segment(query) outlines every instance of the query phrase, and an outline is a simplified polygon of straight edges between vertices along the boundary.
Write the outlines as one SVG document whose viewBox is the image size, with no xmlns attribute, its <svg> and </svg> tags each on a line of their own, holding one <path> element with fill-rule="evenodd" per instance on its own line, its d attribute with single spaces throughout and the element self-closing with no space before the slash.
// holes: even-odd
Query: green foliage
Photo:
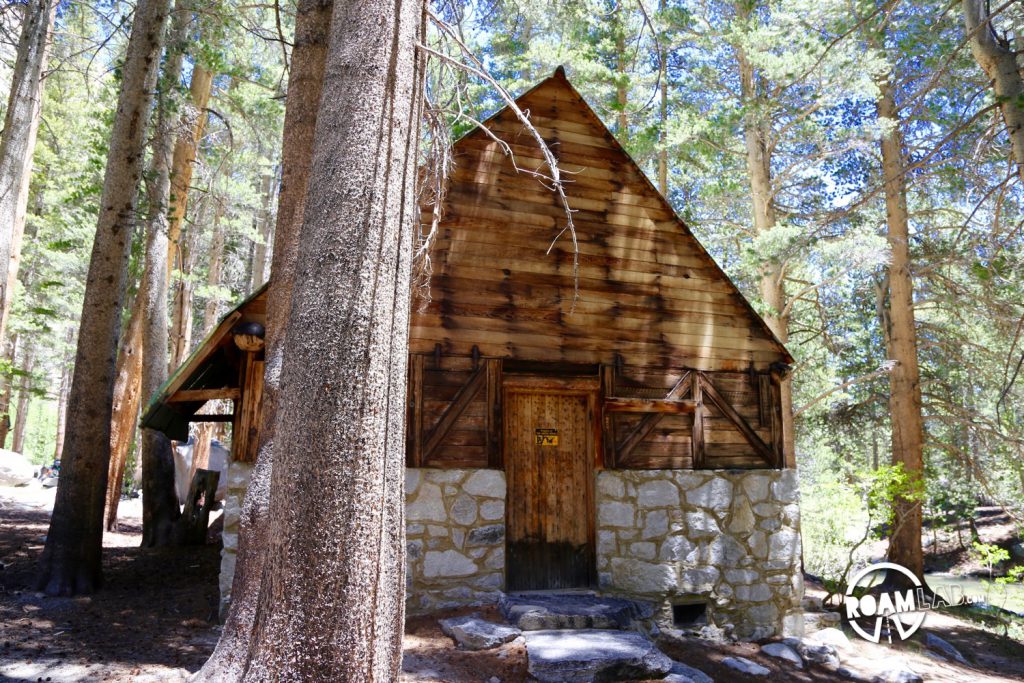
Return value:
<svg viewBox="0 0 1024 683">
<path fill-rule="evenodd" d="M 994 566 L 1011 558 L 1009 552 L 1005 549 L 993 544 L 984 544 L 976 541 L 972 543 L 972 554 L 975 559 L 981 563 L 987 566 L 990 580 L 992 577 Z"/>
</svg>

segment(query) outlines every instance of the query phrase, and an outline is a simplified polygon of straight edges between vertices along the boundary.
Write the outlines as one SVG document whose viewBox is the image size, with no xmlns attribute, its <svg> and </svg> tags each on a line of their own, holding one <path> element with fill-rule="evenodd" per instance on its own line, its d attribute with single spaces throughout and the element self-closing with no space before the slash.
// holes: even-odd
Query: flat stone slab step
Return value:
<svg viewBox="0 0 1024 683">
<path fill-rule="evenodd" d="M 629 629 L 634 621 L 649 619 L 653 616 L 654 607 L 651 603 L 582 593 L 520 593 L 503 595 L 498 604 L 504 617 L 523 631 L 566 629 Z"/>
<path fill-rule="evenodd" d="M 542 630 L 525 632 L 529 673 L 542 683 L 595 683 L 663 678 L 672 669 L 673 661 L 663 653 L 644 635 L 634 632 L 600 629 Z"/>
</svg>

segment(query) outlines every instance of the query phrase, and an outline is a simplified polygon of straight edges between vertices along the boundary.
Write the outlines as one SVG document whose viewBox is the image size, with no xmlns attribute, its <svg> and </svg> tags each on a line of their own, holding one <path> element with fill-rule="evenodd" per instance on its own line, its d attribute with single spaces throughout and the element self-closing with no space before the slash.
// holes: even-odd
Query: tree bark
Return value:
<svg viewBox="0 0 1024 683">
<path fill-rule="evenodd" d="M 660 80 L 659 107 L 659 147 L 657 156 L 658 162 L 658 185 L 659 191 L 664 197 L 668 198 L 668 161 L 667 138 L 668 114 L 668 76 L 667 63 L 668 53 L 663 44 L 659 54 L 659 76 Z M 664 13 L 666 6 L 665 0 L 660 0 L 659 5 L 659 13 Z"/>
<path fill-rule="evenodd" d="M 403 443 L 411 249 L 417 210 L 414 188 L 421 80 L 416 44 L 421 40 L 425 6 L 421 2 L 369 3 L 350 1 L 335 3 L 296 267 L 294 291 L 284 344 L 270 497 L 269 541 L 247 664 L 240 676 L 246 680 L 396 681 L 398 674 L 404 613 L 404 556 Z M 330 496 L 299 495 L 315 480 Z"/>
<path fill-rule="evenodd" d="M 190 88 L 191 109 L 190 114 L 194 117 L 190 135 L 182 136 L 175 145 L 172 163 L 171 209 L 168 230 L 168 273 L 179 270 L 185 277 L 191 272 L 194 261 L 194 249 L 189 249 L 189 244 L 182 244 L 182 235 L 187 206 L 188 195 L 199 143 L 202 137 L 207 120 L 206 110 L 212 87 L 213 73 L 197 63 L 194 67 Z M 172 323 L 170 336 L 171 346 L 169 372 L 177 368 L 189 354 L 191 345 L 193 283 L 184 277 L 175 280 L 173 288 Z M 191 229 L 186 235 L 186 241 L 193 244 L 196 231 Z"/>
<path fill-rule="evenodd" d="M 213 228 L 209 250 L 210 258 L 207 276 L 207 284 L 212 293 L 221 285 L 225 242 L 225 233 L 222 219 L 224 212 L 224 197 L 215 197 L 216 206 L 214 210 Z M 204 307 L 203 330 L 204 336 L 213 329 L 219 317 L 220 301 L 218 294 L 213 294 Z"/>
<path fill-rule="evenodd" d="M 909 239 L 909 222 L 906 198 L 905 165 L 899 121 L 892 85 L 887 79 L 879 83 L 880 95 L 877 105 L 878 118 L 893 125 L 881 141 L 882 167 L 884 182 L 888 235 L 892 256 L 888 270 L 889 292 L 889 357 L 899 363 L 890 374 L 890 407 L 892 439 L 892 461 L 894 465 L 902 464 L 912 481 L 923 477 L 923 433 L 922 400 L 919 374 Z M 920 502 L 900 498 L 895 502 L 896 524 L 889 544 L 888 559 L 923 577 L 922 528 L 922 511 Z"/>
<path fill-rule="evenodd" d="M 1012 153 L 1020 176 L 1024 180 L 1024 82 L 1018 65 L 1016 53 L 1008 42 L 997 35 L 991 23 L 988 3 L 984 0 L 963 0 L 962 4 L 966 28 L 975 60 L 991 80 L 994 93 L 1001 110 L 1011 144 Z"/>
<path fill-rule="evenodd" d="M 12 450 L 19 453 L 24 453 L 24 442 L 28 419 L 28 411 L 31 399 L 32 381 L 32 373 L 34 368 L 35 358 L 34 347 L 26 347 L 22 364 L 18 398 L 12 438 Z"/>
<path fill-rule="evenodd" d="M 179 138 L 175 143 L 172 162 L 171 189 L 171 208 L 168 229 L 168 273 L 180 267 L 179 245 L 186 214 L 188 195 L 199 143 L 204 131 L 208 116 L 206 110 L 212 88 L 213 73 L 205 68 L 201 63 L 195 62 L 190 85 L 190 106 L 185 113 L 192 122 L 189 133 Z"/>
<path fill-rule="evenodd" d="M 68 403 L 68 396 L 70 391 L 71 373 L 71 357 L 63 357 L 61 364 L 61 377 L 58 398 L 57 419 L 54 454 L 53 458 L 54 462 L 61 460 L 66 426 Z M 69 348 L 74 339 L 74 329 L 69 327 L 66 336 L 65 343 Z"/>
<path fill-rule="evenodd" d="M 291 306 L 300 231 L 307 191 L 318 109 L 322 88 L 333 0 L 300 0 L 297 7 L 295 34 L 283 132 L 281 179 L 272 263 L 273 295 L 268 300 L 262 417 L 265 425 L 261 430 L 257 457 L 241 512 L 238 550 L 229 611 L 221 637 L 211 658 L 193 680 L 212 683 L 241 679 L 247 670 L 256 609 L 262 586 L 268 538 L 270 489 L 285 328 Z"/>
<path fill-rule="evenodd" d="M 122 83 L 113 125 L 96 234 L 86 284 L 73 379 L 69 401 L 76 408 L 69 414 L 62 470 L 46 543 L 40 562 L 36 586 L 52 596 L 92 592 L 102 584 L 101 558 L 104 500 L 110 453 L 111 408 L 119 330 L 136 202 L 142 170 L 146 129 L 151 107 L 169 0 L 138 0 L 122 71 Z"/>
<path fill-rule="evenodd" d="M 261 181 L 261 193 L 263 197 L 263 202 L 260 213 L 259 224 L 261 243 L 256 244 L 253 257 L 251 290 L 255 290 L 267 281 L 266 273 L 267 259 L 268 254 L 272 253 L 273 233 L 273 223 L 271 209 L 273 198 L 273 183 L 274 177 L 270 174 L 263 174 Z"/>
<path fill-rule="evenodd" d="M 769 147 L 770 133 L 766 123 L 760 119 L 758 102 L 761 97 L 757 74 L 742 48 L 736 49 L 739 66 L 741 95 L 747 111 L 744 121 L 744 140 L 753 214 L 754 231 L 760 236 L 776 229 L 777 221 Z M 767 310 L 763 318 L 775 336 L 784 344 L 788 341 L 789 316 L 785 313 L 787 300 L 784 285 L 784 269 L 782 263 L 772 260 L 762 265 L 758 291 Z M 795 467 L 795 435 L 793 421 L 792 379 L 785 376 L 780 384 L 780 398 L 782 410 L 783 448 L 787 467 Z"/>
<path fill-rule="evenodd" d="M 57 3 L 55 0 L 29 0 L 24 6 L 23 20 L 0 147 L 0 341 L 5 333 L 16 283 L 25 224 L 33 155 L 41 113 L 43 73 L 47 62 Z"/>
<path fill-rule="evenodd" d="M 158 392 L 168 373 L 167 335 L 168 229 L 168 203 L 170 199 L 172 159 L 175 144 L 174 131 L 179 116 L 175 93 L 181 74 L 184 56 L 183 46 L 191 20 L 192 0 L 178 0 L 169 35 L 169 46 L 161 80 L 147 196 L 149 210 L 143 281 L 139 294 L 143 301 L 142 395 L 147 399 Z M 174 542 L 173 528 L 180 515 L 174 484 L 174 465 L 170 447 L 163 435 L 144 427 L 141 431 L 141 449 L 143 496 L 143 547 L 170 545 Z"/>
<path fill-rule="evenodd" d="M 105 530 L 114 532 L 117 527 L 117 511 L 123 486 L 124 473 L 130 448 L 136 432 L 136 418 L 139 412 L 141 398 L 143 306 L 145 299 L 138 292 L 133 303 L 124 339 L 116 363 L 111 425 L 110 458 L 105 506 Z"/>
<path fill-rule="evenodd" d="M 13 392 L 13 375 L 4 379 L 3 390 L 0 394 L 0 448 L 6 448 L 6 440 L 11 428 L 10 409 L 10 405 Z M 4 345 L 5 349 L 4 357 L 13 369 L 17 347 L 17 334 L 13 334 L 7 339 Z"/>
<path fill-rule="evenodd" d="M 629 136 L 627 111 L 628 99 L 628 88 L 625 31 L 625 23 L 622 16 L 623 12 L 621 4 L 617 4 L 615 9 L 613 25 L 615 33 L 616 75 L 616 102 L 618 109 L 616 131 L 618 139 L 625 142 Z"/>
</svg>

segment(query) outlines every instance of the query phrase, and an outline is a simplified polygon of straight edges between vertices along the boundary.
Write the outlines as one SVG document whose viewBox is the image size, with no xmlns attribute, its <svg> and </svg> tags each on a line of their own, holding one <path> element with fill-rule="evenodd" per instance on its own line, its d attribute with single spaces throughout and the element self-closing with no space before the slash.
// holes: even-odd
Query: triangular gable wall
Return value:
<svg viewBox="0 0 1024 683">
<path fill-rule="evenodd" d="M 541 154 L 530 134 L 506 107 L 486 121 L 489 131 L 510 145 L 515 162 L 487 132 L 477 129 L 455 144 L 455 165 L 438 238 L 431 253 L 432 271 L 428 303 L 414 302 L 410 344 L 412 352 L 431 353 L 439 343 L 444 354 L 470 354 L 475 346 L 481 355 L 539 361 L 611 363 L 617 360 L 637 368 L 685 367 L 706 370 L 764 370 L 774 362 L 790 363 L 790 355 L 560 71 L 516 100 L 560 158 L 579 243 L 579 296 L 574 304 L 573 248 L 566 234 L 548 254 L 548 246 L 567 221 L 556 196 L 534 177 L 516 170 L 542 168 Z"/>
</svg>

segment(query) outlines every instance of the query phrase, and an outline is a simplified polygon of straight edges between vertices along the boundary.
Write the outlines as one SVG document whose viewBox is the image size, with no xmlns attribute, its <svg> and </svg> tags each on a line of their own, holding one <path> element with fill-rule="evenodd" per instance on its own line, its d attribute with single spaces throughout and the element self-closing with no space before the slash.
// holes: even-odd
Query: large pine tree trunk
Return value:
<svg viewBox="0 0 1024 683">
<path fill-rule="evenodd" d="M 12 376 L 3 379 L 3 389 L 0 393 L 0 448 L 6 448 L 7 438 L 11 429 L 10 408 L 14 380 Z M 8 362 L 10 367 L 14 367 L 17 347 L 17 334 L 13 334 L 6 340 L 5 345 L 4 359 Z"/>
<path fill-rule="evenodd" d="M 168 273 L 180 267 L 179 245 L 186 214 L 188 195 L 199 141 L 202 137 L 207 119 L 206 109 L 212 89 L 213 73 L 197 62 L 194 66 L 190 84 L 190 103 L 184 114 L 191 123 L 189 134 L 184 135 L 176 142 L 173 153 L 171 183 L 171 207 L 168 231 Z"/>
<path fill-rule="evenodd" d="M 169 272 L 177 270 L 186 275 L 190 274 L 195 261 L 194 246 L 197 230 L 193 229 L 186 234 L 186 242 L 182 241 L 183 228 L 187 207 L 188 195 L 199 145 L 207 120 L 206 108 L 211 94 L 213 73 L 197 63 L 194 67 L 190 87 L 190 107 L 188 111 L 191 121 L 191 134 L 183 136 L 176 143 L 173 155 L 171 181 L 171 207 L 169 225 L 168 268 Z M 175 370 L 190 353 L 191 345 L 193 283 L 184 277 L 174 281 L 171 317 L 169 372 Z"/>
<path fill-rule="evenodd" d="M 657 156 L 658 162 L 658 190 L 664 197 L 668 198 L 668 151 L 667 147 L 668 107 L 668 74 L 667 65 L 668 53 L 663 44 L 659 56 L 659 75 L 660 81 L 659 104 L 659 147 Z M 659 4 L 659 12 L 663 13 L 666 8 L 665 0 L 661 0 Z"/>
<path fill-rule="evenodd" d="M 994 93 L 1001 110 L 1011 144 L 1012 153 L 1020 175 L 1024 180 L 1024 82 L 1017 59 L 1017 54 L 1009 43 L 998 36 L 990 23 L 989 3 L 984 0 L 963 0 L 963 10 L 966 28 L 975 60 L 991 80 Z"/>
<path fill-rule="evenodd" d="M 273 224 L 271 207 L 273 200 L 273 185 L 274 177 L 270 174 L 263 174 L 261 181 L 261 192 L 263 199 L 259 220 L 259 228 L 261 243 L 256 244 L 254 249 L 250 289 L 254 290 L 266 282 L 267 278 L 266 274 L 267 258 L 273 243 Z"/>
<path fill-rule="evenodd" d="M 179 117 L 175 94 L 181 76 L 184 54 L 182 49 L 191 20 L 192 0 L 178 0 L 168 38 L 169 47 L 162 76 L 147 195 L 149 212 L 146 236 L 145 263 L 142 286 L 139 295 L 143 300 L 142 394 L 147 400 L 158 392 L 168 374 L 167 341 L 167 317 L 168 207 L 171 191 L 172 157 L 175 145 L 174 131 Z M 143 427 L 140 433 L 142 469 L 143 534 L 142 545 L 146 547 L 168 545 L 174 542 L 173 528 L 180 514 L 174 484 L 174 462 L 166 437 L 154 430 Z"/>
<path fill-rule="evenodd" d="M 757 102 L 760 96 L 755 70 L 742 49 L 737 49 L 740 72 L 740 86 L 744 105 L 749 108 L 744 124 L 744 140 L 753 214 L 754 231 L 759 235 L 768 233 L 776 228 L 777 223 L 769 146 L 770 133 L 765 124 L 757 118 Z M 767 309 L 764 319 L 775 336 L 784 344 L 788 341 L 789 316 L 785 313 L 787 300 L 784 285 L 784 272 L 782 264 L 777 261 L 768 261 L 762 265 L 759 286 L 760 296 Z M 792 379 L 785 376 L 780 385 L 780 398 L 782 407 L 783 447 L 787 467 L 795 467 L 795 435 L 793 421 Z"/>
<path fill-rule="evenodd" d="M 313 149 L 314 137 L 327 51 L 328 33 L 333 0 L 300 0 L 297 7 L 295 34 L 283 132 L 282 171 L 272 263 L 273 295 L 268 300 L 262 416 L 264 423 L 260 433 L 257 461 L 252 473 L 240 517 L 239 543 L 231 593 L 231 605 L 221 637 L 214 653 L 194 679 L 211 683 L 241 679 L 248 666 L 249 649 L 265 563 L 269 516 L 270 489 L 285 326 L 290 310 L 299 240 Z"/>
<path fill-rule="evenodd" d="M 210 292 L 217 292 L 222 280 L 223 262 L 225 247 L 225 232 L 223 223 L 224 205 L 224 198 L 215 198 L 216 204 L 209 253 L 209 265 L 207 275 L 207 284 Z M 216 324 L 219 317 L 220 307 L 220 300 L 218 295 L 214 294 L 206 303 L 204 308 L 203 329 L 204 336 L 210 332 Z"/>
<path fill-rule="evenodd" d="M 139 291 L 134 300 L 115 368 L 115 381 L 112 408 L 110 451 L 110 460 L 108 468 L 108 480 L 105 505 L 105 529 L 115 532 L 117 524 L 117 511 L 120 499 L 128 454 L 136 432 L 136 419 L 139 413 L 141 398 L 143 305 L 144 299 Z"/>
<path fill-rule="evenodd" d="M 62 470 L 46 543 L 40 562 L 36 585 L 50 595 L 65 595 L 95 591 L 102 583 L 101 560 L 104 500 L 109 461 L 111 406 L 122 308 L 136 201 L 143 164 L 145 137 L 170 0 L 138 0 L 122 71 L 122 84 L 112 130 L 97 228 L 87 278 L 71 392 L 69 402 L 75 409 L 69 414 Z"/>
<path fill-rule="evenodd" d="M 335 4 L 297 261 L 294 291 L 284 344 L 270 498 L 269 545 L 244 679 L 249 680 L 395 681 L 399 670 L 404 609 L 404 549 L 403 450 L 411 245 L 417 211 L 414 187 L 421 81 L 416 50 L 426 9 L 420 2 L 366 3 L 348 0 Z M 305 495 L 313 484 L 330 495 Z"/>
<path fill-rule="evenodd" d="M 22 363 L 17 406 L 12 437 L 12 450 L 19 453 L 23 453 L 28 417 L 28 411 L 31 399 L 32 381 L 32 374 L 35 362 L 34 347 L 28 346 L 25 350 Z"/>
<path fill-rule="evenodd" d="M 886 79 L 880 83 L 880 95 L 877 106 L 878 117 L 893 124 L 890 133 L 881 139 L 882 168 L 884 181 L 888 235 L 892 256 L 888 271 L 889 291 L 889 322 L 888 346 L 889 358 L 899 363 L 889 375 L 893 464 L 902 464 L 911 479 L 919 479 L 923 474 L 923 433 L 922 400 L 918 362 L 912 275 L 909 245 L 909 222 L 906 198 L 905 167 L 898 115 L 891 83 Z M 922 513 L 920 501 L 899 499 L 896 503 L 896 524 L 890 540 L 888 559 L 909 569 L 919 577 L 923 577 L 922 530 Z"/>
<path fill-rule="evenodd" d="M 61 376 L 58 397 L 55 444 L 53 461 L 61 461 L 64 440 L 68 407 L 67 403 L 70 390 L 71 374 L 71 357 L 63 357 L 61 364 Z M 74 329 L 69 327 L 66 337 L 66 343 L 69 348 L 74 338 Z"/>
<path fill-rule="evenodd" d="M 47 60 L 57 4 L 56 0 L 29 0 L 24 6 L 24 15 L 0 147 L 0 339 L 3 338 L 11 306 L 14 286 L 16 282 L 25 222 L 33 155 L 40 118 L 42 97 L 42 78 Z"/>
</svg>

